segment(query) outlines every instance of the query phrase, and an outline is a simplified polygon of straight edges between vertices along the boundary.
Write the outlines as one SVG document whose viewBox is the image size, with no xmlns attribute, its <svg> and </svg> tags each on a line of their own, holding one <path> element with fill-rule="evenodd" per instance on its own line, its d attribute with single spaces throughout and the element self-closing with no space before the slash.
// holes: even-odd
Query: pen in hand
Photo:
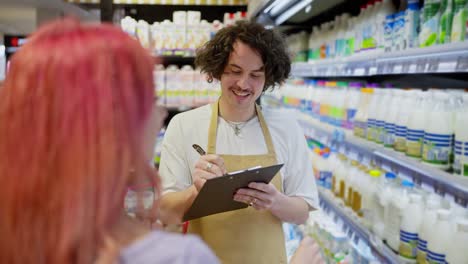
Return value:
<svg viewBox="0 0 468 264">
<path fill-rule="evenodd" d="M 193 144 L 192 146 L 201 156 L 206 155 L 206 152 L 202 149 L 204 148 L 202 148 L 198 145 L 197 144 Z"/>
</svg>

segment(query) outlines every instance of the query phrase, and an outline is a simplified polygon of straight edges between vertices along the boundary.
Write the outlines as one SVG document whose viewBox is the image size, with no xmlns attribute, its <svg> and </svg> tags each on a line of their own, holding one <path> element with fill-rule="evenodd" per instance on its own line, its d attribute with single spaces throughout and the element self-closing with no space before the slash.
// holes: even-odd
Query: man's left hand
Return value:
<svg viewBox="0 0 468 264">
<path fill-rule="evenodd" d="M 242 202 L 247 204 L 258 210 L 272 210 L 277 201 L 283 194 L 277 190 L 275 186 L 271 183 L 268 184 L 262 183 L 253 182 L 248 185 L 249 188 L 244 188 L 240 189 L 235 193 L 234 198 L 235 201 Z"/>
</svg>

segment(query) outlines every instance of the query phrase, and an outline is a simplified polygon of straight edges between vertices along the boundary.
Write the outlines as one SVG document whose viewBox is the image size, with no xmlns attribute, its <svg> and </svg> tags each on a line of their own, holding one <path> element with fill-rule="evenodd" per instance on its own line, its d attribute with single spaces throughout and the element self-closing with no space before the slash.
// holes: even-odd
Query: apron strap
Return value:
<svg viewBox="0 0 468 264">
<path fill-rule="evenodd" d="M 218 117 L 219 113 L 218 108 L 219 101 L 216 101 L 216 102 L 212 104 L 212 108 L 211 119 L 208 134 L 208 139 L 207 154 L 215 154 L 216 152 L 216 139 L 218 123 Z"/>
<path fill-rule="evenodd" d="M 216 154 L 216 139 L 218 123 L 219 109 L 219 100 L 212 104 L 212 111 L 210 124 L 208 134 L 208 139 L 207 154 Z M 276 155 L 272 141 L 271 135 L 261 110 L 260 106 L 256 104 L 255 108 L 264 137 L 268 152 L 268 154 Z"/>
</svg>

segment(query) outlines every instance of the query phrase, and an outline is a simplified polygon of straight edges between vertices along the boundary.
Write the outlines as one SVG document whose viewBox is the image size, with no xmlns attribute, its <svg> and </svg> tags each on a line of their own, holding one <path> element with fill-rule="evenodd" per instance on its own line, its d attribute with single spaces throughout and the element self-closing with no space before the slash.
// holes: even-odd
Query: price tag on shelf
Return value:
<svg viewBox="0 0 468 264">
<path fill-rule="evenodd" d="M 445 192 L 444 188 L 443 188 L 442 184 L 438 183 L 435 183 L 434 186 L 434 191 L 435 193 L 440 195 L 443 196 L 444 196 Z"/>
<path fill-rule="evenodd" d="M 456 71 L 462 72 L 463 71 L 468 71 L 468 56 L 460 56 L 457 60 Z"/>
<path fill-rule="evenodd" d="M 353 74 L 355 76 L 364 76 L 366 72 L 365 68 L 355 68 Z"/>
<path fill-rule="evenodd" d="M 427 63 L 427 68 L 426 72 L 435 73 L 438 71 L 440 59 L 438 58 L 432 58 L 434 59 L 429 59 Z"/>
<path fill-rule="evenodd" d="M 410 68 L 412 64 L 411 63 L 410 61 L 406 61 L 402 63 L 401 73 L 406 74 L 410 72 Z"/>
<path fill-rule="evenodd" d="M 393 71 L 392 73 L 395 74 L 401 74 L 402 72 L 403 65 L 399 64 L 398 64 L 394 66 Z"/>
<path fill-rule="evenodd" d="M 377 73 L 377 67 L 373 66 L 369 68 L 369 70 L 368 74 L 371 75 L 376 75 Z"/>
<path fill-rule="evenodd" d="M 457 63 L 456 61 L 448 61 L 446 62 L 441 62 L 439 63 L 439 67 L 438 72 L 452 72 L 456 71 Z"/>
<path fill-rule="evenodd" d="M 416 65 L 416 73 L 424 73 L 426 69 L 426 59 L 418 59 Z"/>
</svg>

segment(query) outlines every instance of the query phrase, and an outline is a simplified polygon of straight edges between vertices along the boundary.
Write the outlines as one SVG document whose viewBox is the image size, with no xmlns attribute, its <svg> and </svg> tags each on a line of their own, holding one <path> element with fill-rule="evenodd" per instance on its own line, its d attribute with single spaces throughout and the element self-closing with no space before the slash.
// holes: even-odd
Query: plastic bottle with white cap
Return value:
<svg viewBox="0 0 468 264">
<path fill-rule="evenodd" d="M 456 228 L 451 240 L 450 246 L 447 253 L 446 260 L 449 263 L 457 264 L 459 263 L 461 264 L 468 263 L 468 252 L 467 248 L 468 242 L 468 220 L 464 219 L 459 219 L 461 220 L 456 221 Z"/>
<path fill-rule="evenodd" d="M 435 223 L 437 219 L 437 210 L 439 210 L 441 206 L 440 200 L 438 197 L 432 196 L 427 201 L 423 216 L 423 219 L 418 237 L 418 242 L 417 263 L 425 263 L 427 256 L 427 243 L 429 235 L 432 231 Z"/>
<path fill-rule="evenodd" d="M 404 180 L 400 189 L 394 193 L 394 198 L 389 204 L 385 211 L 385 236 L 387 243 L 394 251 L 398 251 L 400 242 L 400 230 L 403 213 L 409 202 L 409 194 L 414 193 L 414 184 L 410 181 Z"/>
<path fill-rule="evenodd" d="M 400 237 L 399 254 L 402 259 L 405 263 L 416 263 L 417 252 L 418 236 L 423 218 L 423 206 L 422 199 L 421 195 L 417 194 L 409 194 L 409 204 L 403 211 L 400 232 Z"/>
<path fill-rule="evenodd" d="M 452 238 L 453 234 L 450 219 L 451 215 L 449 210 L 441 209 L 437 211 L 437 219 L 429 235 L 427 247 L 428 250 L 426 262 L 433 264 L 446 264 L 446 256 L 449 248 L 452 243 Z"/>
<path fill-rule="evenodd" d="M 454 106 L 451 102 L 449 93 L 437 91 L 433 93 L 433 107 L 430 108 L 428 118 L 426 118 L 426 122 L 424 130 L 425 131 L 422 156 L 422 160 L 427 164 L 434 167 L 445 170 L 449 169 L 450 165 L 450 157 L 452 153 L 452 145 L 454 133 L 454 111 L 453 113 Z"/>
</svg>

